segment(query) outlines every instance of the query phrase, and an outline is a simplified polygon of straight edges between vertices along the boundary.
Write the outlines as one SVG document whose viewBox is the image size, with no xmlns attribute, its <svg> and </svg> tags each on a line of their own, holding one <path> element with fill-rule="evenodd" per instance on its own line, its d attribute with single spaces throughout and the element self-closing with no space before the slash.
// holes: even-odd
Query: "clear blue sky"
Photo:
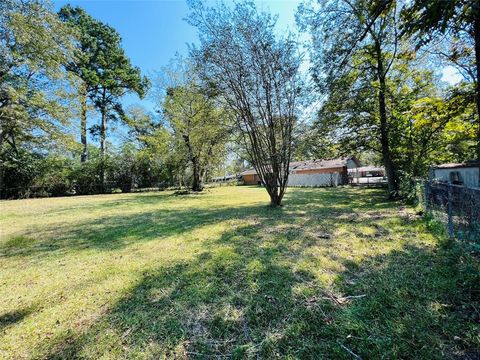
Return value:
<svg viewBox="0 0 480 360">
<path fill-rule="evenodd" d="M 155 77 L 154 72 L 167 65 L 177 52 L 181 54 L 187 54 L 187 45 L 197 41 L 196 29 L 187 24 L 184 19 L 189 13 L 188 7 L 185 0 L 165 0 L 133 1 L 105 0 L 101 1 L 95 0 L 78 0 L 68 1 L 61 0 L 53 2 L 56 9 L 66 4 L 81 6 L 92 16 L 114 27 L 122 37 L 124 49 L 134 65 L 139 66 L 145 75 Z M 279 15 L 278 25 L 280 30 L 288 28 L 294 31 L 295 25 L 294 15 L 300 0 L 272 0 L 268 1 L 257 1 L 258 9 L 268 10 Z M 125 100 L 125 104 L 140 103 L 153 110 L 154 104 L 148 100 L 141 101 L 134 96 L 128 96 Z"/>
<path fill-rule="evenodd" d="M 74 0 L 70 1 L 60 0 L 52 0 L 56 10 L 67 4 L 84 8 L 93 17 L 115 28 L 122 37 L 123 46 L 133 65 L 138 66 L 143 74 L 155 79 L 155 72 L 160 71 L 162 67 L 166 66 L 176 53 L 186 55 L 188 51 L 187 44 L 197 43 L 197 36 L 196 29 L 188 24 L 184 19 L 188 15 L 189 10 L 185 0 Z M 278 28 L 280 32 L 287 29 L 295 30 L 295 13 L 300 0 L 262 0 L 256 2 L 259 9 L 269 11 L 274 14 L 278 14 Z M 140 104 L 152 112 L 157 108 L 156 100 L 151 96 L 141 100 L 134 94 L 125 96 L 122 101 L 125 107 L 134 104 Z M 126 128 L 120 124 L 109 124 L 108 142 L 118 145 L 124 138 Z M 92 125 L 99 119 L 89 118 L 88 126 Z M 217 0 L 213 0 L 208 2 L 214 4 Z"/>
</svg>

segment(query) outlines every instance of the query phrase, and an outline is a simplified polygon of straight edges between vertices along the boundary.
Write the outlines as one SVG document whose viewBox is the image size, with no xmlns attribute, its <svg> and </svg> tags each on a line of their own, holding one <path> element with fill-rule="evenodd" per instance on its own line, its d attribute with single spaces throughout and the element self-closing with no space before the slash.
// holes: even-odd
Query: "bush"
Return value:
<svg viewBox="0 0 480 360">
<path fill-rule="evenodd" d="M 40 190 L 42 191 L 42 196 L 62 196 L 74 194 L 73 185 L 70 177 L 74 167 L 74 162 L 72 159 L 57 155 L 52 155 L 42 159 L 40 163 L 40 175 L 34 180 L 34 189 L 40 189 L 35 196 L 39 196 Z"/>
<path fill-rule="evenodd" d="M 418 182 L 414 179 L 412 175 L 406 172 L 400 171 L 399 174 L 399 179 L 400 183 L 399 190 L 400 196 L 404 199 L 407 204 L 412 205 L 417 205 L 419 201 L 419 191 L 421 191 L 418 185 Z"/>
<path fill-rule="evenodd" d="M 115 171 L 115 162 L 111 157 L 107 156 L 105 159 L 93 157 L 86 162 L 77 164 L 71 174 L 70 178 L 72 182 L 75 193 L 81 195 L 85 195 L 105 193 L 111 192 L 113 188 L 118 187 L 113 179 Z M 102 171 L 104 175 L 104 181 L 102 181 Z"/>
<path fill-rule="evenodd" d="M 42 158 L 39 154 L 21 149 L 15 150 L 9 146 L 1 150 L 0 157 L 0 198 L 4 199 L 29 197 L 30 193 L 30 187 L 32 186 L 35 179 L 40 174 L 40 170 L 39 164 Z"/>
<path fill-rule="evenodd" d="M 54 154 L 46 156 L 24 149 L 14 152 L 10 146 L 0 153 L 1 169 L 0 198 L 17 198 L 80 195 L 120 192 L 130 192 L 138 188 L 151 188 L 166 187 L 172 185 L 173 179 L 170 169 L 152 154 L 137 150 L 132 144 L 127 144 L 120 151 L 107 156 L 103 160 L 97 149 L 92 149 L 88 161 L 80 163 L 77 156 L 71 157 L 60 154 Z"/>
</svg>

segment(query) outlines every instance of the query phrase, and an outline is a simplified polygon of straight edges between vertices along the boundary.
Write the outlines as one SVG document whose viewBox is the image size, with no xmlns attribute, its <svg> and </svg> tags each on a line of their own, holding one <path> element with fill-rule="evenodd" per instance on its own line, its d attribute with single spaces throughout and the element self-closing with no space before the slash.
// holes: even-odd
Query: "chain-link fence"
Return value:
<svg viewBox="0 0 480 360">
<path fill-rule="evenodd" d="M 419 184 L 424 190 L 419 192 L 421 202 L 424 206 L 426 213 L 430 215 L 437 220 L 445 224 L 449 236 L 458 238 L 462 240 L 473 241 L 480 243 L 480 189 L 476 188 L 470 188 L 463 186 L 443 182 L 425 181 Z"/>
</svg>

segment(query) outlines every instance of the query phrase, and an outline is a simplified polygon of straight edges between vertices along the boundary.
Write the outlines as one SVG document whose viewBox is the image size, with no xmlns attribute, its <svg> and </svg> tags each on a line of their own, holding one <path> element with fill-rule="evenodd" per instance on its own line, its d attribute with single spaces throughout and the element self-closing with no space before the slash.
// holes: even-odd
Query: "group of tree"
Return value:
<svg viewBox="0 0 480 360">
<path fill-rule="evenodd" d="M 223 167 L 233 148 L 258 171 L 274 207 L 280 205 L 287 185 L 290 159 L 325 158 L 354 154 L 385 166 L 390 197 L 396 197 L 411 186 L 411 179 L 426 175 L 430 164 L 480 158 L 480 4 L 474 0 L 367 0 L 309 1 L 301 4 L 296 15 L 300 30 L 309 33 L 310 82 L 300 71 L 303 59 L 298 41 L 292 34 L 278 35 L 276 17 L 261 11 L 250 1 L 210 6 L 199 0 L 189 0 L 190 14 L 186 20 L 198 30 L 199 44 L 191 47 L 187 59 L 176 59 L 176 67 L 161 71 L 165 79 L 156 90 L 157 113 L 151 113 L 139 106 L 124 108 L 122 98 L 129 92 L 144 98 L 152 84 L 131 62 L 122 47 L 121 37 L 114 28 L 94 18 L 81 8 L 68 5 L 56 12 L 46 0 L 5 0 L 0 3 L 0 167 L 2 197 L 19 197 L 40 188 L 47 194 L 107 192 L 117 188 L 127 192 L 136 187 L 187 185 L 194 191 L 201 191 L 206 180 Z M 440 80 L 439 68 L 454 66 L 464 79 L 453 86 L 448 86 Z M 321 104 L 312 119 L 300 118 L 301 102 Z M 111 127 L 117 124 L 128 133 L 109 142 Z M 99 141 L 98 148 L 86 142 L 91 137 Z"/>
<path fill-rule="evenodd" d="M 474 0 L 433 1 L 429 0 L 404 1 L 400 0 L 347 0 L 331 1 L 321 0 L 313 4 L 303 4 L 299 9 L 296 20 L 311 36 L 312 76 L 317 92 L 323 96 L 318 116 L 306 131 L 301 151 L 319 157 L 350 153 L 375 153 L 385 168 L 390 196 L 398 196 L 402 185 L 408 188 L 413 177 L 426 176 L 429 165 L 446 161 L 462 161 L 480 158 L 480 97 L 478 71 L 480 55 L 480 4 Z M 448 88 L 439 82 L 438 66 L 455 66 L 465 79 L 456 86 Z"/>
<path fill-rule="evenodd" d="M 94 18 L 81 8 L 68 5 L 55 12 L 50 2 L 39 0 L 8 0 L 0 4 L 1 57 L 0 70 L 0 192 L 2 198 L 29 196 L 101 193 L 116 190 L 129 191 L 134 187 L 162 187 L 190 183 L 193 190 L 200 191 L 208 169 L 212 173 L 224 154 L 229 132 L 228 123 L 229 115 L 218 101 L 215 90 L 192 76 L 186 82 L 174 84 L 158 102 L 159 114 L 152 114 L 139 106 L 124 108 L 121 98 L 128 93 L 135 93 L 142 99 L 150 88 L 150 82 L 131 62 L 122 47 L 121 37 L 114 28 Z M 128 133 L 113 143 L 108 141 L 109 124 L 117 124 Z M 90 137 L 99 141 L 99 149 L 86 142 Z"/>
<path fill-rule="evenodd" d="M 0 4 L 0 49 L 2 56 L 0 60 L 0 151 L 2 196 L 18 196 L 28 186 L 39 180 L 37 175 L 48 163 L 48 157 L 66 153 L 77 153 L 79 148 L 72 128 L 77 127 L 76 118 L 80 119 L 81 156 L 79 161 L 84 162 L 88 159 L 87 132 L 87 116 L 89 107 L 98 110 L 101 115 L 100 126 L 94 125 L 89 128 L 93 133 L 99 129 L 101 148 L 100 177 L 98 185 L 102 186 L 105 181 L 103 164 L 106 160 L 107 121 L 121 118 L 125 114 L 119 99 L 127 92 L 135 92 L 140 96 L 144 95 L 149 85 L 148 80 L 140 75 L 140 70 L 132 66 L 121 46 L 121 39 L 115 29 L 92 18 L 83 9 L 64 6 L 57 15 L 50 3 L 38 0 L 27 1 L 7 0 Z"/>
<path fill-rule="evenodd" d="M 10 0 L 2 4 L 2 50 L 7 55 L 2 67 L 2 137 L 1 151 L 2 196 L 7 197 L 30 194 L 36 187 L 49 194 L 106 192 L 118 187 L 127 192 L 132 186 L 145 186 L 162 183 L 168 185 L 188 182 L 192 191 L 201 191 L 208 176 L 212 176 L 216 168 L 224 166 L 229 144 L 241 140 L 241 150 L 262 176 L 273 205 L 279 205 L 285 192 L 292 149 L 292 137 L 301 86 L 298 75 L 300 59 L 296 42 L 290 37 L 278 38 L 275 33 L 275 18 L 266 13 L 258 12 L 252 2 L 238 3 L 233 10 L 223 4 L 217 8 L 210 8 L 197 1 L 190 2 L 190 23 L 199 29 L 201 47 L 192 49 L 189 59 L 182 61 L 183 68 L 176 78 L 161 89 L 158 101 L 159 113 L 151 115 L 139 108 L 125 110 L 122 105 L 122 95 L 131 92 L 143 97 L 151 84 L 130 61 L 122 48 L 120 35 L 112 27 L 95 19 L 79 7 L 65 6 L 56 14 L 49 3 L 39 0 L 30 1 Z M 107 129 L 111 121 L 129 129 L 128 138 L 121 146 L 107 148 Z M 99 138 L 100 148 L 96 149 L 87 143 L 88 132 Z M 8 92 L 15 89 L 20 96 Z M 79 133 L 72 132 L 72 128 L 79 128 Z M 146 170 L 155 177 L 146 176 Z"/>
</svg>

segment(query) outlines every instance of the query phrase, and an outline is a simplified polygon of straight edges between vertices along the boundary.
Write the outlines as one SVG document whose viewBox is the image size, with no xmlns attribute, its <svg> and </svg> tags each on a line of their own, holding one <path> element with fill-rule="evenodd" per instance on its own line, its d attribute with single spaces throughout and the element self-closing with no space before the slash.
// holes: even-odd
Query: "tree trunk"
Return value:
<svg viewBox="0 0 480 360">
<path fill-rule="evenodd" d="M 101 154 L 102 158 L 105 158 L 106 152 L 106 142 L 107 122 L 107 116 L 106 109 L 102 107 L 101 112 L 101 126 L 100 131 L 101 145 L 100 143 Z"/>
<path fill-rule="evenodd" d="M 280 166 L 273 164 L 268 167 L 262 167 L 257 161 L 255 168 L 259 176 L 261 181 L 270 197 L 270 206 L 273 207 L 281 206 L 282 199 L 285 192 L 281 174 L 279 174 L 280 170 Z"/>
<path fill-rule="evenodd" d="M 277 192 L 273 192 L 275 193 L 270 193 L 270 206 L 273 207 L 277 207 L 281 206 L 282 198 Z"/>
<path fill-rule="evenodd" d="M 477 3 L 474 10 L 475 14 L 474 25 L 474 43 L 475 53 L 476 73 L 475 96 L 476 100 L 477 116 L 476 151 L 476 155 L 478 160 L 480 160 L 480 5 Z"/>
<path fill-rule="evenodd" d="M 196 159 L 192 159 L 193 171 L 192 187 L 192 191 L 197 192 L 199 192 L 203 190 L 201 179 L 201 173 L 198 165 Z"/>
<path fill-rule="evenodd" d="M 199 192 L 203 190 L 203 188 L 201 178 L 202 176 L 199 163 L 199 160 L 197 156 L 195 156 L 191 145 L 189 135 L 185 134 L 184 133 L 183 138 L 188 150 L 188 154 L 192 165 L 193 176 L 191 189 L 193 190 L 191 191 Z"/>
<path fill-rule="evenodd" d="M 381 56 L 381 51 L 379 45 L 377 45 L 378 56 L 377 61 L 377 74 L 379 82 L 378 102 L 379 104 L 380 130 L 380 138 L 382 150 L 383 162 L 387 178 L 387 182 L 389 195 L 389 198 L 395 198 L 398 194 L 398 183 L 396 174 L 393 163 L 389 143 L 389 133 L 386 109 L 385 92 L 386 94 L 386 82 L 383 63 Z"/>
<path fill-rule="evenodd" d="M 379 102 L 380 118 L 381 144 L 382 148 L 383 162 L 387 178 L 387 182 L 389 194 L 389 198 L 393 198 L 397 196 L 398 188 L 398 184 L 389 146 L 388 130 L 388 126 L 386 114 L 385 96 L 384 87 L 382 91 L 382 85 L 380 85 L 379 95 L 378 98 Z"/>
<path fill-rule="evenodd" d="M 283 198 L 283 194 L 280 190 L 279 186 L 276 182 L 277 177 L 275 173 L 271 173 L 271 179 L 264 179 L 265 186 L 268 193 L 270 197 L 270 206 L 272 207 L 276 207 L 281 206 L 282 198 Z"/>
<path fill-rule="evenodd" d="M 80 93 L 81 100 L 80 98 L 81 103 L 80 126 L 82 150 L 81 157 L 81 163 L 83 163 L 87 160 L 88 156 L 87 143 L 87 95 L 86 86 L 82 84 L 81 95 Z"/>
<path fill-rule="evenodd" d="M 106 147 L 106 143 L 107 121 L 107 111 L 104 105 L 101 109 L 101 126 L 100 133 L 101 143 L 100 145 L 102 162 L 101 163 L 100 173 L 101 189 L 101 193 L 105 192 L 105 169 Z"/>
</svg>

